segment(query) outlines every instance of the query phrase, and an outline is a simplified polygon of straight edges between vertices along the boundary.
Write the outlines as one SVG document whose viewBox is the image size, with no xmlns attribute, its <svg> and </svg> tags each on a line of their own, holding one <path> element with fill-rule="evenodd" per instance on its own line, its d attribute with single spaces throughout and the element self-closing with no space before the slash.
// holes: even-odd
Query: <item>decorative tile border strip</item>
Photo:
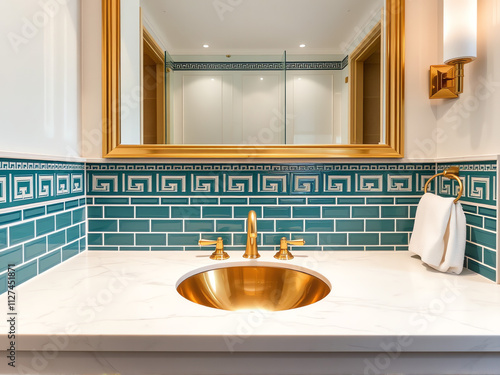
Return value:
<svg viewBox="0 0 500 375">
<path fill-rule="evenodd" d="M 279 71 L 284 70 L 284 64 L 281 62 L 169 62 L 166 67 L 175 71 L 259 71 Z M 348 65 L 348 59 L 347 57 L 340 61 L 306 61 L 286 62 L 286 70 L 342 70 Z"/>
<path fill-rule="evenodd" d="M 18 160 L 10 159 L 0 159 L 0 209 L 47 201 L 81 196 L 85 194 L 85 167 L 84 163 L 72 163 Z"/>
<path fill-rule="evenodd" d="M 224 194 L 233 195 L 304 195 L 316 194 L 331 195 L 372 195 L 391 194 L 397 195 L 422 194 L 424 182 L 434 174 L 434 164 L 317 164 L 291 165 L 221 164 L 217 165 L 189 164 L 166 165 L 150 164 L 111 164 L 107 165 L 89 164 L 87 168 L 88 193 L 92 195 L 180 195 L 184 194 L 189 195 Z"/>
</svg>

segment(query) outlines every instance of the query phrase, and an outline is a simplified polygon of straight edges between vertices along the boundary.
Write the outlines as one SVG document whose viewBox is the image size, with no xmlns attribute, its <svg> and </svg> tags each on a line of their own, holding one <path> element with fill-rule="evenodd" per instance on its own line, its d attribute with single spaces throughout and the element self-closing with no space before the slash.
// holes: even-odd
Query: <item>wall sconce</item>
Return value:
<svg viewBox="0 0 500 375">
<path fill-rule="evenodd" d="M 464 64 L 471 62 L 477 57 L 477 0 L 443 0 L 443 56 L 445 65 L 431 65 L 430 70 L 430 99 L 457 98 L 463 91 Z"/>
</svg>

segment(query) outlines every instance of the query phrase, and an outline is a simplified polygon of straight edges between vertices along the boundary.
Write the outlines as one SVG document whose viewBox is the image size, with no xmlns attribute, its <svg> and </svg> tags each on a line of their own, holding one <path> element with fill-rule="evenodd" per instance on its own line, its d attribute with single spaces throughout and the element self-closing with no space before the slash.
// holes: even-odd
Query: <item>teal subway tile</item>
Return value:
<svg viewBox="0 0 500 375">
<path fill-rule="evenodd" d="M 101 206 L 88 206 L 87 208 L 88 218 L 103 218 L 103 207 Z"/>
<path fill-rule="evenodd" d="M 88 250 L 91 251 L 117 251 L 120 249 L 116 246 L 89 246 Z"/>
<path fill-rule="evenodd" d="M 410 209 L 410 213 L 409 217 L 414 219 L 416 216 L 417 206 L 411 206 Z"/>
<path fill-rule="evenodd" d="M 171 246 L 179 245 L 182 246 L 192 246 L 197 245 L 200 238 L 200 234 L 168 234 L 168 245 Z"/>
<path fill-rule="evenodd" d="M 58 214 L 56 217 L 56 230 L 59 230 L 67 227 L 71 225 L 72 223 L 72 216 L 71 212 L 63 212 L 65 213 Z"/>
<path fill-rule="evenodd" d="M 249 204 L 252 205 L 276 205 L 277 203 L 277 199 L 275 198 L 249 198 Z"/>
<path fill-rule="evenodd" d="M 471 270 L 495 282 L 496 280 L 496 270 L 493 269 L 483 265 L 471 259 L 469 259 L 467 263 L 467 267 Z"/>
<path fill-rule="evenodd" d="M 79 238 L 80 238 L 80 225 L 76 225 L 71 227 L 66 230 L 66 240 L 67 242 L 71 242 Z"/>
<path fill-rule="evenodd" d="M 332 220 L 306 220 L 305 223 L 305 231 L 308 232 L 333 232 L 334 228 L 334 221 Z"/>
<path fill-rule="evenodd" d="M 317 206 L 304 206 L 302 207 L 293 207 L 293 211 L 292 209 L 294 219 L 295 218 L 320 218 L 321 216 L 321 207 Z"/>
<path fill-rule="evenodd" d="M 465 214 L 466 218 L 466 222 L 468 225 L 472 225 L 478 227 L 483 228 L 483 217 L 475 215 L 469 214 Z"/>
<path fill-rule="evenodd" d="M 15 225 L 9 228 L 9 235 L 10 245 L 12 246 L 34 238 L 35 230 L 34 226 L 34 222 L 24 223 Z"/>
<path fill-rule="evenodd" d="M 216 232 L 241 232 L 245 230 L 245 221 L 241 220 L 217 220 L 216 223 Z M 258 226 L 258 231 L 259 229 L 259 221 L 257 224 Z"/>
<path fill-rule="evenodd" d="M 279 198 L 278 200 L 278 204 L 281 205 L 305 205 L 306 203 L 306 198 Z"/>
<path fill-rule="evenodd" d="M 394 198 L 366 198 L 366 204 L 369 205 L 390 205 L 394 204 Z"/>
<path fill-rule="evenodd" d="M 86 204 L 89 205 L 93 205 L 93 198 L 88 197 L 87 199 L 86 197 Z"/>
<path fill-rule="evenodd" d="M 168 207 L 156 206 L 140 206 L 136 207 L 136 218 L 169 218 L 170 216 L 169 209 Z"/>
<path fill-rule="evenodd" d="M 308 204 L 315 205 L 335 205 L 336 203 L 336 199 L 334 198 L 308 198 Z"/>
<path fill-rule="evenodd" d="M 102 233 L 89 233 L 87 236 L 89 242 L 89 246 L 103 245 L 102 238 Z"/>
<path fill-rule="evenodd" d="M 284 237 L 289 238 L 289 234 L 285 233 L 266 233 L 262 235 L 263 239 L 263 245 L 272 246 L 276 246 L 279 248 L 281 238 Z M 245 242 L 246 244 L 246 240 L 245 238 Z"/>
<path fill-rule="evenodd" d="M 323 246 L 323 250 L 326 251 L 364 251 L 364 247 L 356 246 Z"/>
<path fill-rule="evenodd" d="M 484 228 L 489 230 L 496 231 L 497 227 L 497 223 L 496 219 L 484 218 Z"/>
<path fill-rule="evenodd" d="M 61 250 L 59 249 L 45 255 L 38 260 L 39 264 L 39 273 L 40 273 L 44 272 L 53 267 L 56 265 L 61 263 Z"/>
<path fill-rule="evenodd" d="M 45 206 L 41 206 L 43 207 L 38 207 L 24 210 L 23 213 L 23 219 L 26 220 L 34 218 L 45 215 Z"/>
<path fill-rule="evenodd" d="M 337 246 L 340 245 L 347 245 L 347 234 L 343 233 L 320 233 L 319 236 L 319 245 Z"/>
<path fill-rule="evenodd" d="M 467 213 L 470 213 L 477 214 L 477 209 L 479 208 L 476 206 L 470 205 L 462 203 L 461 203 L 463 211 Z"/>
<path fill-rule="evenodd" d="M 48 251 L 50 251 L 62 246 L 66 243 L 66 236 L 65 229 L 61 231 L 57 232 L 48 236 Z"/>
<path fill-rule="evenodd" d="M 466 242 L 465 253 L 466 256 L 473 259 L 478 261 L 481 262 L 483 261 L 483 248 L 475 244 L 469 243 L 471 242 Z"/>
<path fill-rule="evenodd" d="M 165 246 L 163 247 L 151 247 L 151 251 L 183 251 L 184 249 L 183 247 L 179 246 Z"/>
<path fill-rule="evenodd" d="M 273 220 L 268 220 L 262 219 L 257 221 L 257 230 L 260 232 L 274 232 L 275 230 L 275 221 Z"/>
<path fill-rule="evenodd" d="M 179 206 L 175 206 L 177 207 L 171 207 L 171 217 L 174 218 L 200 218 L 201 216 L 201 207 Z"/>
<path fill-rule="evenodd" d="M 318 245 L 318 235 L 314 233 L 292 233 L 291 235 L 291 239 L 294 240 L 304 239 L 306 245 Z M 296 248 L 300 250 L 300 247 Z"/>
<path fill-rule="evenodd" d="M 131 204 L 134 205 L 158 205 L 159 203 L 159 198 L 131 198 Z"/>
<path fill-rule="evenodd" d="M 247 205 L 248 203 L 248 199 L 246 198 L 220 198 L 220 204 L 223 205 Z"/>
<path fill-rule="evenodd" d="M 117 220 L 88 220 L 88 228 L 89 232 L 116 232 L 118 229 L 118 224 Z"/>
<path fill-rule="evenodd" d="M 232 245 L 232 234 L 230 233 L 202 233 L 201 236 L 202 239 L 210 240 L 214 241 L 218 239 L 219 237 L 223 239 L 223 242 L 224 246 Z M 210 246 L 206 246 L 202 247 L 202 250 L 206 248 L 213 251 L 215 249 L 215 245 L 208 245 Z"/>
<path fill-rule="evenodd" d="M 482 207 L 478 207 L 478 214 L 481 215 L 490 217 L 495 218 L 497 217 L 497 213 L 495 209 L 493 209 Z"/>
<path fill-rule="evenodd" d="M 292 232 L 303 231 L 304 229 L 304 225 L 303 220 L 276 220 L 276 231 L 281 232 Z"/>
<path fill-rule="evenodd" d="M 161 200 L 161 204 L 164 205 L 189 205 L 189 198 L 162 198 Z"/>
<path fill-rule="evenodd" d="M 400 219 L 396 221 L 396 231 L 401 232 L 412 232 L 413 230 L 414 224 L 414 220 L 412 219 Z"/>
<path fill-rule="evenodd" d="M 7 229 L 5 228 L 1 228 L 0 231 L 0 250 L 6 248 L 8 245 Z"/>
<path fill-rule="evenodd" d="M 104 244 L 107 245 L 134 245 L 134 234 L 130 233 L 105 233 L 104 236 Z"/>
<path fill-rule="evenodd" d="M 113 206 L 109 207 L 105 207 L 104 212 L 105 210 L 105 214 L 104 217 L 107 218 L 134 218 L 134 207 L 132 206 Z"/>
<path fill-rule="evenodd" d="M 233 233 L 233 240 L 232 245 L 246 245 L 247 241 L 247 234 L 245 233 Z M 257 245 L 261 246 L 262 242 L 263 235 L 259 233 L 257 239 Z"/>
<path fill-rule="evenodd" d="M 496 261 L 496 257 L 497 253 L 488 249 L 485 248 L 484 251 L 484 263 L 489 266 L 495 268 L 496 268 L 497 263 Z"/>
<path fill-rule="evenodd" d="M 467 226 L 466 227 L 466 240 L 469 241 L 471 240 L 471 228 L 473 227 Z"/>
<path fill-rule="evenodd" d="M 396 204 L 399 205 L 418 205 L 419 202 L 421 198 L 419 197 L 415 197 L 417 198 L 396 198 Z"/>
<path fill-rule="evenodd" d="M 226 206 L 222 207 L 203 207 L 202 212 L 202 217 L 205 218 L 231 218 L 232 216 L 232 207 Z"/>
<path fill-rule="evenodd" d="M 291 207 L 264 207 L 264 218 L 291 218 Z"/>
<path fill-rule="evenodd" d="M 381 209 L 381 217 L 384 218 L 408 218 L 409 208 L 404 206 L 382 206 Z"/>
<path fill-rule="evenodd" d="M 234 218 L 246 218 L 248 217 L 248 213 L 252 210 L 256 212 L 257 218 L 261 218 L 262 216 L 262 207 L 260 206 L 246 206 L 240 207 L 236 206 L 235 208 L 234 206 Z"/>
<path fill-rule="evenodd" d="M 212 220 L 185 220 L 184 224 L 185 228 L 184 231 L 187 232 L 213 232 L 214 230 L 214 221 Z"/>
<path fill-rule="evenodd" d="M 120 220 L 119 223 L 119 231 L 122 232 L 149 232 L 150 230 L 150 224 L 149 220 Z"/>
<path fill-rule="evenodd" d="M 346 206 L 341 206 L 339 207 L 323 207 L 323 218 L 349 218 L 350 216 L 350 207 Z"/>
<path fill-rule="evenodd" d="M 336 220 L 336 222 L 335 226 L 336 232 L 363 232 L 364 230 L 364 221 L 362 220 Z"/>
<path fill-rule="evenodd" d="M 64 210 L 64 204 L 62 203 L 58 203 L 56 204 L 52 204 L 47 206 L 47 214 L 49 214 L 59 212 Z"/>
<path fill-rule="evenodd" d="M 63 261 L 64 261 L 78 254 L 79 252 L 79 241 L 76 241 L 67 245 L 62 248 L 62 255 Z"/>
<path fill-rule="evenodd" d="M 0 294 L 2 294 L 6 292 L 7 290 L 7 274 L 5 273 L 2 275 L 0 275 Z"/>
<path fill-rule="evenodd" d="M 365 228 L 366 232 L 393 232 L 395 229 L 395 220 L 381 219 L 377 220 L 373 219 L 371 220 L 366 220 Z"/>
<path fill-rule="evenodd" d="M 128 205 L 129 203 L 129 198 L 95 198 L 94 204 L 97 205 Z"/>
<path fill-rule="evenodd" d="M 65 208 L 66 210 L 74 208 L 79 206 L 79 200 L 77 199 L 75 200 L 73 200 L 65 202 Z"/>
<path fill-rule="evenodd" d="M 36 236 L 40 236 L 54 231 L 55 229 L 55 220 L 54 216 L 50 216 L 52 217 L 48 217 L 40 219 L 36 221 Z"/>
<path fill-rule="evenodd" d="M 183 221 L 181 220 L 152 220 L 151 223 L 151 232 L 182 232 L 183 230 Z"/>
<path fill-rule="evenodd" d="M 14 247 L 0 252 L 0 272 L 3 272 L 7 270 L 9 264 L 20 265 L 23 261 L 23 249 L 22 244 L 18 246 Z"/>
<path fill-rule="evenodd" d="M 366 249 L 366 251 L 395 251 L 395 247 L 393 246 L 367 246 Z"/>
<path fill-rule="evenodd" d="M 30 262 L 16 268 L 16 285 L 19 285 L 23 283 L 36 276 L 37 274 L 37 260 L 34 260 Z"/>
<path fill-rule="evenodd" d="M 409 249 L 409 247 L 407 246 L 396 246 L 396 251 L 408 251 Z"/>
<path fill-rule="evenodd" d="M 379 211 L 379 207 L 374 206 L 366 207 L 361 207 L 357 206 L 359 207 L 352 207 L 352 218 L 379 218 L 380 214 Z"/>
<path fill-rule="evenodd" d="M 85 206 L 86 204 L 86 202 L 85 198 L 80 198 L 79 201 L 79 205 L 81 206 Z"/>
<path fill-rule="evenodd" d="M 341 205 L 344 204 L 348 205 L 357 204 L 365 204 L 365 198 L 338 198 L 337 200 L 337 204 Z"/>
<path fill-rule="evenodd" d="M 193 205 L 218 205 L 219 201 L 219 199 L 217 198 L 190 198 L 190 204 Z"/>
<path fill-rule="evenodd" d="M 0 225 L 4 225 L 9 224 L 14 222 L 19 221 L 22 219 L 21 211 L 14 211 L 16 212 L 12 212 L 0 215 Z"/>
<path fill-rule="evenodd" d="M 79 246 L 80 244 L 80 252 L 84 251 L 85 250 L 87 246 L 86 245 L 86 237 L 82 237 L 79 241 L 80 242 Z"/>
<path fill-rule="evenodd" d="M 290 245 L 290 248 L 294 248 L 291 250 L 296 251 L 322 251 L 322 247 L 320 246 L 310 246 L 306 245 L 302 246 L 295 246 Z"/>
<path fill-rule="evenodd" d="M 146 246 L 122 246 L 118 249 L 121 251 L 149 251 L 150 249 L 150 247 Z"/>
<path fill-rule="evenodd" d="M 379 234 L 372 233 L 366 234 L 368 233 L 350 233 L 349 236 L 349 245 L 379 245 Z"/>
<path fill-rule="evenodd" d="M 381 233 L 380 236 L 380 244 L 383 245 L 408 245 L 408 233 Z"/>
<path fill-rule="evenodd" d="M 166 244 L 166 234 L 136 234 L 136 245 L 158 246 L 165 246 Z"/>
<path fill-rule="evenodd" d="M 73 211 L 72 212 L 72 216 L 73 224 L 80 223 L 86 220 L 86 215 L 85 208 L 80 208 Z"/>
<path fill-rule="evenodd" d="M 492 232 L 488 232 L 474 227 L 471 227 L 471 241 L 480 245 L 486 246 L 493 249 L 496 249 L 496 234 Z"/>
</svg>

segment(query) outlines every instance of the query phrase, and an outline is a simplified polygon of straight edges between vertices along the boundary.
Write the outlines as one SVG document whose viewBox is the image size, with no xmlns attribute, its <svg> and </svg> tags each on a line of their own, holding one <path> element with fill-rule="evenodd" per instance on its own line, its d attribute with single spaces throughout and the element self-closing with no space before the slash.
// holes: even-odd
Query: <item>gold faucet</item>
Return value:
<svg viewBox="0 0 500 375">
<path fill-rule="evenodd" d="M 258 237 L 257 228 L 257 216 L 255 211 L 251 210 L 248 214 L 247 225 L 247 239 L 246 250 L 243 256 L 244 258 L 255 259 L 260 257 L 257 247 L 257 235 Z"/>
</svg>

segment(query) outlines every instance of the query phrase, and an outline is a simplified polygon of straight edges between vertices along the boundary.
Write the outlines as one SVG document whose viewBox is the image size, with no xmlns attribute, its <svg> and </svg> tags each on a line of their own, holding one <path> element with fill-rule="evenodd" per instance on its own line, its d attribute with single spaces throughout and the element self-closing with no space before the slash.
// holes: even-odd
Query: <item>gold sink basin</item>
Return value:
<svg viewBox="0 0 500 375">
<path fill-rule="evenodd" d="M 331 287 L 327 279 L 314 271 L 295 266 L 282 266 L 275 263 L 257 262 L 236 264 L 200 269 L 186 275 L 180 279 L 177 285 L 177 292 L 188 300 L 204 306 L 231 311 L 250 309 L 262 309 L 270 311 L 288 310 L 309 305 L 319 301 L 330 293 Z"/>
</svg>

